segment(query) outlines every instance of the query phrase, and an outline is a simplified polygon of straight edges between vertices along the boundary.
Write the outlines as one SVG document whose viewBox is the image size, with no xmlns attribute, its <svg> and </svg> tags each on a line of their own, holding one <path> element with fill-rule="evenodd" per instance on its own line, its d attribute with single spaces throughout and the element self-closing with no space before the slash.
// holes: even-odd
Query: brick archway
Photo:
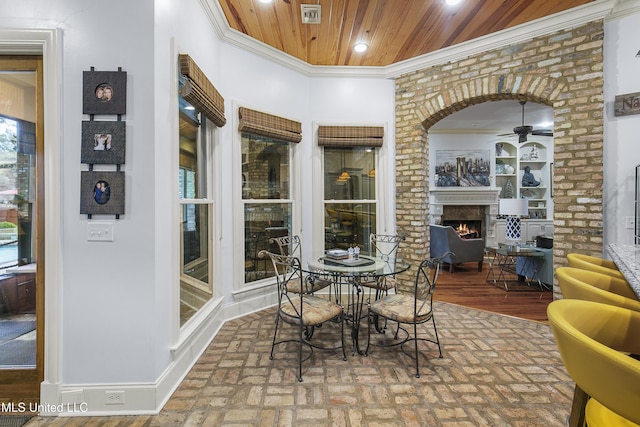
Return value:
<svg viewBox="0 0 640 427">
<path fill-rule="evenodd" d="M 396 81 L 396 222 L 398 230 L 409 236 L 401 255 L 414 264 L 429 256 L 428 233 L 428 203 L 430 170 L 428 129 L 442 118 L 474 104 L 497 100 L 520 99 L 550 105 L 554 110 L 554 266 L 566 265 L 566 254 L 572 252 L 602 255 L 603 110 L 602 47 L 603 23 L 599 21 L 576 28 L 536 38 L 526 42 L 401 76 Z"/>
</svg>

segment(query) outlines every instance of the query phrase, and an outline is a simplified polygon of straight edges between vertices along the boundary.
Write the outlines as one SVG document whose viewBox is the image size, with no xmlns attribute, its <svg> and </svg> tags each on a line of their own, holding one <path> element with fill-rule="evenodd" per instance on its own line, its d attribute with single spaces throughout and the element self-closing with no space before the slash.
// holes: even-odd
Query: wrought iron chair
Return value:
<svg viewBox="0 0 640 427">
<path fill-rule="evenodd" d="M 294 256 L 301 260 L 302 260 L 301 241 L 298 235 L 287 235 L 285 236 L 275 237 L 270 239 L 270 243 L 273 243 L 277 244 L 281 255 L 290 256 Z M 333 283 L 326 278 L 320 276 L 316 274 L 308 274 L 304 276 L 304 281 L 300 284 L 304 286 L 304 292 L 309 293 L 316 292 L 329 286 Z M 290 287 L 289 292 L 296 292 L 296 288 Z M 302 292 L 302 289 L 298 289 L 297 292 Z"/>
<path fill-rule="evenodd" d="M 370 256 L 377 257 L 387 260 L 391 263 L 395 264 L 400 243 L 406 239 L 406 236 L 402 235 L 387 235 L 372 233 L 369 238 L 370 248 Z M 383 276 L 376 282 L 368 282 L 362 283 L 362 286 L 377 290 L 376 291 L 375 299 L 377 299 L 382 295 L 388 294 L 388 291 L 395 287 L 395 276 Z"/>
<path fill-rule="evenodd" d="M 410 286 L 396 286 L 396 293 L 387 295 L 369 304 L 368 309 L 369 318 L 377 317 L 399 323 L 392 340 L 385 336 L 384 341 L 373 345 L 382 346 L 399 346 L 405 354 L 415 360 L 416 378 L 420 378 L 419 367 L 418 341 L 425 341 L 437 344 L 440 358 L 442 358 L 442 352 L 433 313 L 432 300 L 443 257 L 449 254 L 445 253 L 442 257 L 425 259 L 419 264 L 414 283 Z M 433 325 L 434 335 L 433 339 L 419 337 L 417 325 L 431 321 Z M 414 342 L 414 353 L 410 354 L 403 346 L 408 342 Z M 368 333 L 367 355 L 371 341 L 371 322 L 369 322 Z M 413 335 L 400 325 L 409 325 L 413 327 Z M 403 331 L 406 336 L 399 338 L 399 331 Z"/>
<path fill-rule="evenodd" d="M 259 256 L 271 259 L 276 276 L 278 291 L 278 305 L 275 323 L 275 328 L 270 356 L 271 361 L 274 357 L 274 350 L 277 345 L 285 343 L 297 343 L 298 381 L 302 382 L 302 363 L 312 356 L 314 348 L 325 350 L 333 350 L 342 349 L 343 360 L 347 360 L 344 343 L 344 328 L 342 318 L 343 310 L 340 305 L 328 299 L 315 296 L 310 293 L 298 291 L 304 287 L 304 280 L 299 259 L 294 256 L 282 255 L 262 250 Z M 308 333 L 313 327 L 334 320 L 340 324 L 340 346 L 322 346 L 310 343 Z M 289 324 L 297 328 L 297 335 L 296 339 L 288 338 L 278 339 L 278 332 L 281 321 Z M 303 358 L 302 346 L 307 346 L 311 352 Z"/>
<path fill-rule="evenodd" d="M 369 239 L 369 256 L 382 258 L 395 265 L 400 244 L 402 241 L 406 240 L 406 236 L 402 235 L 390 235 L 371 233 Z M 369 289 L 368 302 L 371 302 L 371 296 L 375 291 L 374 300 L 378 299 L 382 296 L 387 295 L 389 291 L 395 288 L 396 280 L 395 275 L 389 276 L 380 276 L 373 280 L 361 280 L 361 286 Z M 382 332 L 386 327 L 386 321 L 381 325 L 377 316 L 374 316 L 368 320 L 375 323 L 377 331 Z"/>
<path fill-rule="evenodd" d="M 256 232 L 247 233 L 245 240 L 245 281 L 254 280 L 258 280 L 266 276 L 266 266 L 268 260 L 259 258 L 259 252 L 266 246 L 266 239 L 264 233 Z"/>
</svg>

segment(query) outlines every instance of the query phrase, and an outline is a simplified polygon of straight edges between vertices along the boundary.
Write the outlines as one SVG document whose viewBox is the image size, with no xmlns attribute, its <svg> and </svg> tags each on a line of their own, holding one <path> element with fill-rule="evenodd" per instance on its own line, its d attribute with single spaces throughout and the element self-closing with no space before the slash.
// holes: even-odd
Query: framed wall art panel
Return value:
<svg viewBox="0 0 640 427">
<path fill-rule="evenodd" d="M 81 184 L 80 213 L 90 215 L 95 214 L 118 215 L 124 214 L 125 192 L 125 176 L 123 171 L 81 171 Z"/>
<path fill-rule="evenodd" d="M 455 187 L 462 186 L 466 187 L 483 186 L 490 186 L 490 154 L 489 150 L 436 150 L 435 183 L 437 187 Z"/>
<path fill-rule="evenodd" d="M 83 113 L 91 115 L 98 114 L 114 114 L 119 115 L 126 114 L 126 88 L 127 74 L 123 71 L 83 71 Z"/>
<path fill-rule="evenodd" d="M 119 165 L 125 163 L 126 133 L 124 121 L 82 121 L 82 128 L 81 162 L 89 164 L 114 164 Z"/>
</svg>

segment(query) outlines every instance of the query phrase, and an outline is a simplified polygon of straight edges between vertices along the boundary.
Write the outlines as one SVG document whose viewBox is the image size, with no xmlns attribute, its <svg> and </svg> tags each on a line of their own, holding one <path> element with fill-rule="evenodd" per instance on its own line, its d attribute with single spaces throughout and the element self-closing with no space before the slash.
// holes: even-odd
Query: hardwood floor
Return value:
<svg viewBox="0 0 640 427">
<path fill-rule="evenodd" d="M 448 302 L 464 306 L 498 313 L 521 318 L 543 322 L 547 321 L 546 307 L 553 299 L 553 294 L 550 290 L 540 291 L 538 287 L 531 287 L 524 284 L 515 284 L 509 283 L 509 292 L 486 281 L 489 264 L 485 261 L 482 272 L 477 272 L 477 263 L 466 263 L 456 266 L 453 273 L 449 272 L 448 265 L 444 265 L 438 278 L 434 295 L 434 300 Z"/>
</svg>

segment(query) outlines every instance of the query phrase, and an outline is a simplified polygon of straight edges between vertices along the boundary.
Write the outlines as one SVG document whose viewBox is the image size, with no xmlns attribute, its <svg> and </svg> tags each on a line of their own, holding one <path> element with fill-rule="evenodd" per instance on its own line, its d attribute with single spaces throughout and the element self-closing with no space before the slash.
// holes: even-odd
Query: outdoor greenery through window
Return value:
<svg viewBox="0 0 640 427">
<path fill-rule="evenodd" d="M 242 142 L 242 194 L 244 210 L 245 263 L 244 267 L 245 283 L 260 280 L 274 275 L 269 260 L 258 256 L 259 252 L 264 249 L 278 252 L 277 246 L 269 243 L 270 238 L 290 234 L 292 223 L 291 177 L 290 178 L 291 152 L 290 143 L 242 132 L 241 136 Z"/>
<path fill-rule="evenodd" d="M 324 217 L 325 235 L 325 249 L 354 247 L 358 245 L 363 253 L 369 253 L 369 235 L 376 232 L 376 213 L 377 209 L 375 181 L 376 150 L 369 147 L 324 147 L 324 195 L 325 213 Z"/>
<path fill-rule="evenodd" d="M 207 119 L 180 97 L 179 130 L 179 175 L 178 179 L 181 216 L 180 325 L 184 325 L 203 305 L 213 297 L 212 276 L 212 227 L 213 201 L 209 194 L 210 166 L 210 143 L 207 131 Z"/>
<path fill-rule="evenodd" d="M 31 226 L 33 222 L 33 210 L 35 195 L 35 123 L 0 115 L 0 270 L 13 266 L 35 263 L 35 237 Z"/>
</svg>

